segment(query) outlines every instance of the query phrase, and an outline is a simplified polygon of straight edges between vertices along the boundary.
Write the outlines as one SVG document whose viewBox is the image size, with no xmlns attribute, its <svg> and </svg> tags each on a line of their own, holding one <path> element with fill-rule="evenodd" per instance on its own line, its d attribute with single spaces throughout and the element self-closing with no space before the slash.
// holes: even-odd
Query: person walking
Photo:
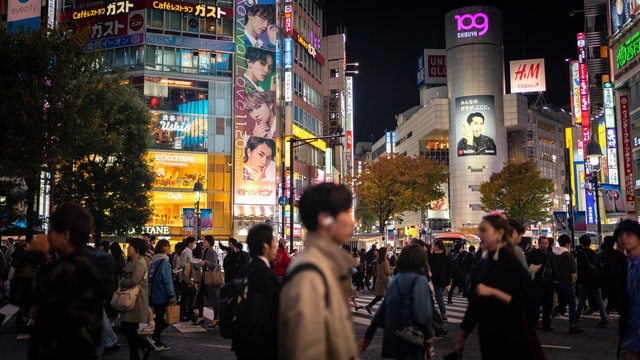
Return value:
<svg viewBox="0 0 640 360">
<path fill-rule="evenodd" d="M 576 322 L 579 322 L 582 312 L 585 308 L 587 298 L 594 302 L 600 313 L 600 320 L 596 327 L 603 328 L 607 327 L 609 323 L 608 316 L 602 298 L 599 281 L 599 262 L 598 255 L 594 250 L 590 248 L 591 243 L 591 239 L 587 234 L 580 236 L 579 241 L 581 248 L 577 253 L 577 281 L 579 292 L 579 296 L 576 314 Z"/>
<path fill-rule="evenodd" d="M 104 351 L 102 341 L 104 314 L 104 303 L 116 287 L 112 277 L 116 264 L 108 254 L 87 245 L 94 223 L 93 215 L 78 203 L 66 203 L 57 206 L 49 219 L 49 234 L 34 237 L 29 251 L 24 254 L 25 265 L 16 271 L 11 291 L 21 299 L 28 301 L 34 310 L 32 328 L 27 355 L 28 359 L 101 359 Z"/>
<path fill-rule="evenodd" d="M 553 254 L 551 263 L 553 268 L 554 278 L 554 288 L 558 297 L 558 304 L 552 311 L 552 320 L 568 305 L 569 309 L 569 334 L 579 334 L 585 331 L 577 326 L 575 286 L 577 267 L 575 259 L 573 255 L 569 250 L 571 240 L 568 235 L 563 234 L 558 237 L 558 247 L 552 247 Z"/>
<path fill-rule="evenodd" d="M 185 247 L 180 256 L 180 269 L 182 270 L 179 274 L 180 278 L 181 288 L 180 310 L 181 320 L 186 321 L 195 321 L 193 305 L 197 290 L 190 273 L 201 270 L 199 263 L 193 257 L 193 251 L 197 246 L 195 237 L 188 236 L 184 241 Z M 187 266 L 191 267 L 189 272 Z"/>
<path fill-rule="evenodd" d="M 287 276 L 294 274 L 283 282 L 280 294 L 278 329 L 278 351 L 280 360 L 317 359 L 358 359 L 358 352 L 350 310 L 346 301 L 348 296 L 344 282 L 350 282 L 350 270 L 353 265 L 353 258 L 339 246 L 348 243 L 353 234 L 353 222 L 350 212 L 352 205 L 352 194 L 345 185 L 329 183 L 320 183 L 304 190 L 298 202 L 299 214 L 303 225 L 307 230 L 303 249 L 287 270 Z M 304 270 L 295 270 L 304 264 L 312 268 Z"/>
<path fill-rule="evenodd" d="M 465 341 L 472 330 L 478 325 L 480 348 L 483 359 L 531 359 L 538 358 L 533 354 L 542 354 L 542 346 L 532 346 L 532 340 L 537 340 L 537 336 L 531 326 L 532 320 L 527 318 L 530 311 L 531 278 L 516 256 L 513 245 L 508 239 L 511 229 L 506 219 L 497 213 L 483 216 L 478 228 L 483 250 L 483 257 L 478 264 L 473 274 L 469 294 L 469 304 L 461 324 L 461 330 L 455 344 L 455 353 L 462 354 Z"/>
<path fill-rule="evenodd" d="M 381 305 L 373 317 L 370 324 L 358 346 L 360 351 L 364 352 L 369 346 L 378 327 L 384 327 L 381 355 L 384 358 L 412 360 L 421 360 L 427 358 L 426 352 L 431 353 L 434 335 L 431 320 L 431 306 L 426 306 L 432 301 L 429 292 L 428 280 L 421 274 L 426 264 L 426 259 L 423 248 L 418 244 L 411 244 L 402 249 L 396 265 L 398 269 L 397 274 L 389 285 L 389 289 Z M 400 330 L 407 324 L 401 324 L 404 317 L 417 327 L 424 337 L 424 346 L 420 346 L 406 342 L 396 335 L 395 331 Z M 405 309 L 408 304 L 409 309 Z"/>
<path fill-rule="evenodd" d="M 376 273 L 374 288 L 374 297 L 365 308 L 369 314 L 372 314 L 372 307 L 384 297 L 386 293 L 389 280 L 389 277 L 393 274 L 387 258 L 386 253 L 387 250 L 386 247 L 381 247 L 378 251 L 378 254 L 376 268 L 377 275 Z"/>
<path fill-rule="evenodd" d="M 275 260 L 274 261 L 274 270 L 277 276 L 281 279 L 285 275 L 286 269 L 291 261 L 291 258 L 289 254 L 286 249 L 286 243 L 287 242 L 283 241 L 278 242 L 278 247 Z"/>
<path fill-rule="evenodd" d="M 551 261 L 553 242 L 553 238 L 547 237 L 540 237 L 538 241 L 538 248 L 531 251 L 527 257 L 527 263 L 539 266 L 535 274 L 533 281 L 534 300 L 533 313 L 535 318 L 534 323 L 535 327 L 545 331 L 554 331 L 551 327 L 551 311 L 553 304 L 553 286 L 554 282 Z M 541 307 L 542 309 L 542 321 L 539 320 Z"/>
<path fill-rule="evenodd" d="M 232 340 L 232 349 L 239 360 L 251 360 L 255 359 L 274 360 L 278 359 L 278 319 L 279 279 L 271 268 L 271 263 L 275 260 L 278 244 L 273 234 L 273 228 L 267 224 L 257 224 L 248 231 L 247 242 L 251 261 L 240 269 L 238 276 L 247 279 L 247 293 L 248 305 L 238 326 L 239 332 Z"/>
<path fill-rule="evenodd" d="M 598 253 L 601 265 L 599 281 L 601 288 L 603 300 L 608 300 L 605 309 L 609 314 L 613 311 L 617 311 L 619 289 L 617 287 L 617 273 L 624 264 L 626 260 L 626 255 L 615 246 L 616 240 L 612 234 L 604 237 L 603 243 L 599 255 Z"/>
<path fill-rule="evenodd" d="M 213 308 L 213 319 L 208 327 L 212 328 L 216 327 L 219 321 L 219 303 L 221 286 L 209 286 L 205 285 L 204 274 L 198 286 L 198 291 L 196 296 L 196 300 L 198 311 L 198 316 L 193 323 L 195 325 L 199 325 L 203 323 L 204 319 L 204 300 L 206 296 Z M 201 260 L 197 261 L 204 272 L 216 271 L 220 266 L 217 254 L 213 246 L 214 244 L 214 238 L 210 235 L 206 235 L 203 244 L 204 252 Z"/>
<path fill-rule="evenodd" d="M 450 289 L 448 293 L 448 304 L 453 304 L 452 296 L 456 288 L 458 288 L 460 294 L 466 295 L 465 281 L 464 264 L 467 253 L 464 250 L 461 243 L 456 243 L 450 255 L 451 271 L 452 280 Z"/>
<path fill-rule="evenodd" d="M 141 286 L 134 306 L 131 310 L 122 313 L 121 330 L 126 337 L 129 350 L 129 360 L 140 360 L 139 353 L 141 349 L 144 355 L 144 359 L 148 359 L 153 349 L 152 344 L 146 341 L 138 332 L 139 324 L 148 321 L 148 310 L 149 306 L 148 289 L 148 271 L 144 255 L 147 250 L 147 242 L 141 238 L 130 238 L 127 250 L 128 260 L 120 283 L 120 287 L 125 289 L 137 286 Z"/>
<path fill-rule="evenodd" d="M 434 296 L 437 303 L 441 318 L 444 322 L 448 320 L 444 297 L 445 288 L 451 284 L 451 264 L 447 253 L 447 249 L 442 241 L 436 241 L 433 246 L 432 252 L 429 258 L 429 264 L 432 274 L 431 279 L 434 290 Z"/>
<path fill-rule="evenodd" d="M 156 243 L 149 271 L 150 296 L 149 303 L 152 307 L 155 315 L 155 326 L 152 335 L 147 335 L 147 341 L 154 346 L 155 351 L 168 350 L 168 346 L 162 342 L 161 337 L 162 332 L 168 327 L 165 318 L 166 307 L 172 305 L 176 305 L 176 297 L 172 275 L 172 266 L 168 256 L 171 252 L 171 246 L 168 240 L 162 239 Z"/>
<path fill-rule="evenodd" d="M 635 360 L 640 359 L 640 319 L 640 224 L 634 220 L 626 219 L 619 223 L 613 235 L 627 254 L 627 260 L 618 273 L 617 281 L 619 292 L 619 338 L 617 352 L 619 360 Z"/>
</svg>

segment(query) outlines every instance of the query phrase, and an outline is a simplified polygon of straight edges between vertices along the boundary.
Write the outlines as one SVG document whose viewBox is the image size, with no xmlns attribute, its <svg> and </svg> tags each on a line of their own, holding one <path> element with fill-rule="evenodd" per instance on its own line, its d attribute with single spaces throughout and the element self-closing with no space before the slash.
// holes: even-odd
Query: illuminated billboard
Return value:
<svg viewBox="0 0 640 360">
<path fill-rule="evenodd" d="M 544 58 L 537 58 L 539 59 L 519 60 L 510 61 L 510 85 L 511 93 L 543 92 L 546 91 L 545 69 Z"/>
<path fill-rule="evenodd" d="M 635 4 L 631 4 L 630 1 L 634 3 L 637 1 L 635 0 L 610 0 L 611 27 L 611 34 L 614 35 L 619 32 L 622 27 L 630 21 L 632 17 L 632 13 L 631 9 L 635 7 Z"/>
<path fill-rule="evenodd" d="M 456 98 L 455 127 L 453 131 L 458 139 L 456 152 L 458 156 L 483 155 L 496 155 L 496 145 L 494 140 L 496 132 L 495 127 L 495 105 L 494 96 L 488 95 L 477 95 L 475 96 L 464 96 Z"/>
<path fill-rule="evenodd" d="M 256 215 L 244 212 L 240 214 L 237 210 L 251 208 L 242 208 L 237 205 L 276 205 L 276 143 L 277 127 L 276 106 L 275 47 L 278 29 L 275 24 L 276 8 L 275 0 L 257 2 L 240 0 L 236 2 L 236 42 L 237 46 L 236 59 L 237 64 L 234 84 L 235 102 L 235 115 L 233 143 L 234 153 L 234 203 L 235 215 Z"/>
<path fill-rule="evenodd" d="M 35 0 L 8 0 L 7 12 L 7 28 L 10 32 L 27 31 L 36 31 L 39 26 L 42 5 L 41 1 Z"/>
<path fill-rule="evenodd" d="M 429 85 L 446 85 L 447 81 L 446 60 L 446 50 L 442 49 L 424 49 L 419 55 L 417 59 L 417 87 L 419 90 L 422 86 Z"/>
</svg>

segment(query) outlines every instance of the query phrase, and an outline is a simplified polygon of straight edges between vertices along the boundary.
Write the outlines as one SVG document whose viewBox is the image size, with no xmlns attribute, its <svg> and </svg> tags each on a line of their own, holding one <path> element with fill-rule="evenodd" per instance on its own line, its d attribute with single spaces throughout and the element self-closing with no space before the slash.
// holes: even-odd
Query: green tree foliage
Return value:
<svg viewBox="0 0 640 360">
<path fill-rule="evenodd" d="M 448 180 L 445 170 L 445 163 L 421 157 L 412 157 L 395 155 L 388 157 L 382 157 L 376 160 L 364 163 L 362 173 L 354 179 L 354 191 L 357 201 L 366 204 L 366 208 L 361 208 L 361 212 L 368 212 L 374 214 L 382 229 L 393 214 L 399 214 L 406 211 L 416 211 L 427 209 L 429 203 L 433 200 L 439 199 L 444 195 L 440 185 Z"/>
<path fill-rule="evenodd" d="M 85 131 L 87 142 L 76 148 L 73 156 L 59 160 L 54 201 L 59 202 L 70 200 L 83 203 L 94 214 L 96 226 L 94 236 L 95 240 L 100 240 L 102 233 L 124 235 L 133 228 L 143 226 L 151 216 L 150 193 L 154 176 L 144 156 L 149 147 L 149 131 L 150 115 L 148 109 L 133 89 L 120 85 L 118 79 L 114 78 L 103 82 L 101 87 L 87 95 L 86 103 L 91 105 L 85 115 L 88 121 L 98 125 Z"/>
<path fill-rule="evenodd" d="M 39 31 L 15 34 L 0 30 L 0 64 L 0 119 L 2 125 L 0 133 L 0 176 L 23 178 L 28 188 L 27 228 L 29 240 L 34 224 L 33 203 L 42 171 L 54 172 L 52 188 L 53 204 L 73 200 L 83 203 L 95 214 L 98 231 L 118 231 L 126 226 L 144 224 L 150 213 L 148 200 L 151 176 L 143 156 L 148 146 L 149 113 L 135 94 L 103 70 L 98 52 L 86 52 L 85 45 L 88 37 L 86 32 L 71 33 L 62 27 L 51 30 L 43 27 Z M 103 202 L 101 198 L 110 198 L 109 202 Z M 108 218 L 102 218 L 102 214 L 110 214 Z M 127 210 L 136 209 L 137 213 Z"/>
<path fill-rule="evenodd" d="M 546 221 L 549 216 L 549 208 L 553 205 L 549 195 L 554 191 L 553 180 L 542 178 L 536 164 L 532 159 L 525 162 L 507 162 L 500 172 L 492 174 L 488 182 L 483 182 L 480 187 L 482 208 L 488 212 L 496 210 L 504 211 L 505 216 L 519 220 L 524 224 L 528 222 Z"/>
</svg>

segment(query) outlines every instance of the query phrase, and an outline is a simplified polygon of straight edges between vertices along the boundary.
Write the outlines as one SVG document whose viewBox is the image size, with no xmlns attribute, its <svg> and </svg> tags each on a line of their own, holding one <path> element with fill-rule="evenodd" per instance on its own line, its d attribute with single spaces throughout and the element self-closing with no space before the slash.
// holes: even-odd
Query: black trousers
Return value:
<svg viewBox="0 0 640 360">
<path fill-rule="evenodd" d="M 169 300 L 165 302 L 160 304 L 153 305 L 154 312 L 155 316 L 154 320 L 155 324 L 153 335 L 154 340 L 161 341 L 161 333 L 169 326 L 166 322 L 165 317 L 166 308 L 169 304 Z"/>
<path fill-rule="evenodd" d="M 185 316 L 189 318 L 192 318 L 194 314 L 194 303 L 196 292 L 195 286 L 188 286 L 185 282 L 181 282 L 181 291 L 180 310 L 181 316 Z"/>
<path fill-rule="evenodd" d="M 553 304 L 553 294 L 554 292 L 552 283 L 544 283 L 537 281 L 533 281 L 534 297 L 534 319 L 537 320 L 540 318 L 540 308 L 542 308 L 542 317 L 541 326 L 544 330 L 550 327 L 551 319 L 551 312 Z"/>
<path fill-rule="evenodd" d="M 129 360 L 140 360 L 140 351 L 150 347 L 150 344 L 145 340 L 138 334 L 139 323 L 135 323 L 123 321 L 121 323 L 121 331 L 125 336 L 127 340 L 129 351 Z"/>
</svg>

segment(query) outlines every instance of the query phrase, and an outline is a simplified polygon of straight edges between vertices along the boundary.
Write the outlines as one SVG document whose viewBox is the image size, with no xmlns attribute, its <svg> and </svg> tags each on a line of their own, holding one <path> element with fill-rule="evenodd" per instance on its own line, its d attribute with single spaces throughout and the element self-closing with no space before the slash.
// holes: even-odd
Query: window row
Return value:
<svg viewBox="0 0 640 360">
<path fill-rule="evenodd" d="M 294 104 L 293 122 L 298 126 L 311 133 L 315 135 L 323 135 L 323 126 L 322 121 L 314 117 L 309 113 L 300 107 Z"/>
<path fill-rule="evenodd" d="M 147 29 L 159 29 L 162 33 L 169 32 L 173 35 L 191 34 L 197 34 L 210 35 L 219 40 L 233 41 L 233 29 L 234 23 L 233 18 L 225 18 L 203 17 L 176 12 L 154 9 L 147 9 L 147 16 L 146 23 Z"/>
<path fill-rule="evenodd" d="M 323 109 L 323 95 L 301 77 L 294 73 L 293 80 L 293 90 L 295 95 L 299 97 L 315 109 L 321 113 Z"/>
</svg>

